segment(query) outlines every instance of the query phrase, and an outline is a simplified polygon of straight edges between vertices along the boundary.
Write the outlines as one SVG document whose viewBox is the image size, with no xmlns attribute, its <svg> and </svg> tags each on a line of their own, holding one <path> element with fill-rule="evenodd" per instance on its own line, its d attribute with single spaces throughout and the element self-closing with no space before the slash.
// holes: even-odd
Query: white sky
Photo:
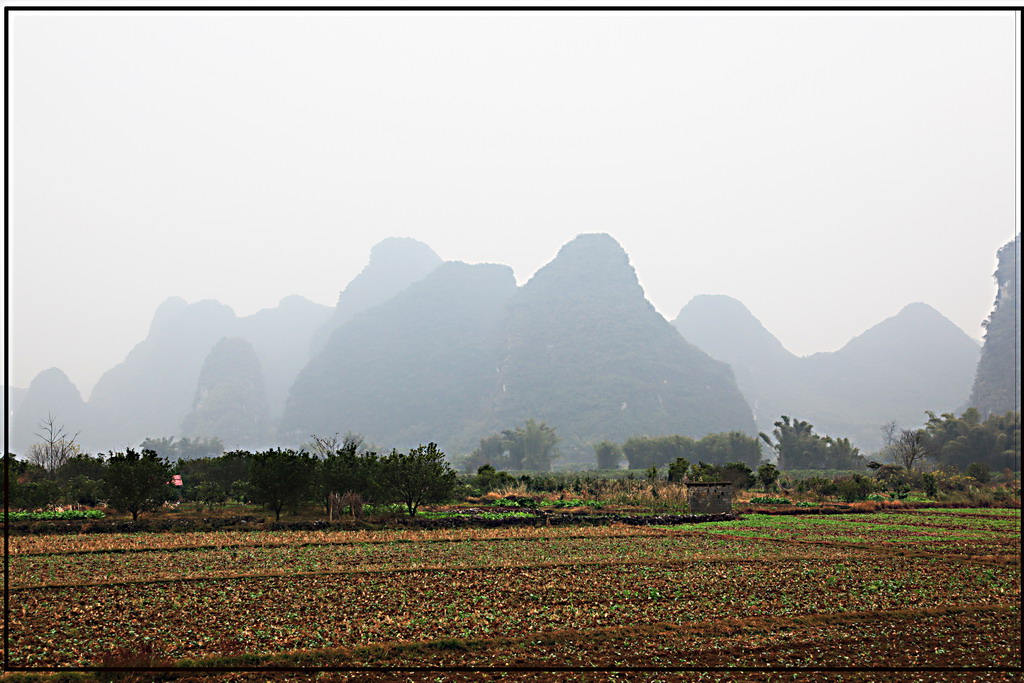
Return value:
<svg viewBox="0 0 1024 683">
<path fill-rule="evenodd" d="M 415 236 L 445 259 L 509 264 L 522 284 L 578 232 L 609 232 L 627 249 L 650 301 L 670 321 L 693 295 L 718 292 L 739 298 L 795 354 L 831 350 L 915 300 L 928 302 L 976 338 L 993 302 L 995 251 L 1016 234 L 1016 80 L 1015 13 L 990 13 L 678 13 L 472 13 L 17 12 L 10 18 L 10 384 L 23 387 L 48 366 L 64 369 L 86 397 L 97 379 L 144 337 L 156 306 L 168 296 L 220 300 L 245 316 L 294 293 L 328 305 L 365 264 L 371 246 L 387 236 Z"/>
</svg>

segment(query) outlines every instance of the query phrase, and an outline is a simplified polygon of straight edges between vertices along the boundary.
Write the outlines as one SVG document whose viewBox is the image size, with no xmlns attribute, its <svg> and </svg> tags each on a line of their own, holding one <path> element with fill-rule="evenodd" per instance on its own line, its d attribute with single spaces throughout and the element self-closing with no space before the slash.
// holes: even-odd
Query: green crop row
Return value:
<svg viewBox="0 0 1024 683">
<path fill-rule="evenodd" d="M 89 519 L 101 519 L 106 515 L 100 510 L 87 510 L 83 511 L 73 510 L 66 511 L 17 512 L 10 512 L 9 517 L 10 521 L 41 521 L 64 520 Z"/>
<path fill-rule="evenodd" d="M 417 516 L 427 519 L 461 518 L 470 517 L 477 519 L 494 520 L 499 520 L 515 518 L 532 518 L 537 516 L 533 513 L 522 511 L 515 511 L 497 512 L 487 511 L 470 514 L 461 513 L 454 511 L 444 511 L 440 512 L 422 511 Z"/>
</svg>

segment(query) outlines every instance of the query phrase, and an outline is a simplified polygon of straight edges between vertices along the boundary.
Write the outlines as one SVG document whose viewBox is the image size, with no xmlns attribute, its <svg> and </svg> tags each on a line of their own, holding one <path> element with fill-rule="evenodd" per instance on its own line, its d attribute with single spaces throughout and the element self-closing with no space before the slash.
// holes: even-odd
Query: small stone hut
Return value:
<svg viewBox="0 0 1024 683">
<path fill-rule="evenodd" d="M 686 484 L 689 509 L 691 514 L 708 514 L 731 513 L 733 494 L 731 482 L 690 482 Z"/>
</svg>

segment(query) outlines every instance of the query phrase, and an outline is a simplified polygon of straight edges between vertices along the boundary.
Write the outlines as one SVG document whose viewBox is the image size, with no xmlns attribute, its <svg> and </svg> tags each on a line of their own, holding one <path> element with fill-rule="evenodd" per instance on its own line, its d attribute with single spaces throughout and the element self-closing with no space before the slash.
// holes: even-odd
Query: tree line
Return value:
<svg viewBox="0 0 1024 683">
<path fill-rule="evenodd" d="M 458 487 L 458 477 L 434 442 L 402 452 L 394 450 L 384 455 L 362 448 L 360 439 L 342 439 L 334 449 L 330 439 L 315 441 L 313 451 L 277 448 L 260 452 L 232 451 L 216 457 L 202 457 L 171 463 L 151 449 L 131 449 L 101 457 L 78 454 L 52 470 L 16 459 L 9 454 L 11 507 L 37 508 L 58 503 L 93 506 L 105 500 L 112 508 L 132 514 L 133 520 L 171 500 L 184 499 L 212 505 L 224 504 L 228 499 L 267 506 L 279 521 L 282 511 L 311 503 L 321 503 L 329 514 L 339 513 L 342 503 L 356 514 L 364 504 L 402 504 L 412 516 L 422 504 L 447 501 Z M 172 482 L 175 473 L 181 477 L 180 491 Z"/>
</svg>

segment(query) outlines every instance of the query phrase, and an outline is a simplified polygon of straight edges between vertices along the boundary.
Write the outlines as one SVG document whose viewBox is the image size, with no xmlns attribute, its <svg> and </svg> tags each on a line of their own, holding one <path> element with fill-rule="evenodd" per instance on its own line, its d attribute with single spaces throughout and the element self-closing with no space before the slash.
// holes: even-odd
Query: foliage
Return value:
<svg viewBox="0 0 1024 683">
<path fill-rule="evenodd" d="M 982 462 L 976 462 L 969 465 L 966 470 L 966 474 L 974 478 L 980 483 L 987 483 L 991 481 L 992 476 L 992 472 L 988 465 Z"/>
<path fill-rule="evenodd" d="M 218 456 L 224 452 L 224 446 L 220 438 L 216 437 L 204 438 L 192 438 L 184 437 L 175 441 L 175 436 L 155 438 L 149 437 L 142 441 L 140 448 L 146 450 L 151 450 L 170 461 L 183 460 L 197 458 Z"/>
<path fill-rule="evenodd" d="M 471 468 L 489 464 L 497 468 L 517 470 L 550 471 L 552 462 L 559 456 L 556 446 L 559 440 L 554 428 L 529 418 L 524 425 L 481 439 L 478 448 L 467 458 L 466 466 Z"/>
<path fill-rule="evenodd" d="M 168 483 L 172 473 L 171 466 L 154 451 L 144 449 L 139 453 L 130 448 L 123 453 L 111 453 L 107 459 L 103 479 L 103 488 L 109 504 L 116 509 L 131 513 L 134 522 L 141 513 L 158 508 L 171 495 Z"/>
<path fill-rule="evenodd" d="M 871 469 L 875 470 L 874 478 L 879 486 L 884 490 L 889 491 L 895 498 L 904 499 L 912 489 L 919 488 L 925 485 L 925 477 L 931 475 L 924 475 L 913 470 L 907 469 L 900 465 L 894 465 L 873 463 Z"/>
<path fill-rule="evenodd" d="M 939 416 L 929 410 L 924 432 L 924 443 L 940 465 L 966 469 L 971 463 L 981 463 L 996 471 L 1008 468 L 1015 471 L 1020 469 L 1020 412 L 1011 412 L 1000 415 L 994 413 L 982 422 L 980 413 L 971 407 L 958 417 L 947 412 Z"/>
<path fill-rule="evenodd" d="M 102 483 L 102 473 L 95 479 L 91 479 L 83 475 L 78 475 L 70 479 L 63 487 L 61 496 L 68 504 L 95 506 L 101 501 L 103 496 Z"/>
<path fill-rule="evenodd" d="M 679 458 L 684 458 L 690 452 L 695 441 L 691 438 L 679 435 L 655 436 L 636 436 L 628 438 L 622 445 L 622 450 L 628 462 L 630 469 L 645 469 L 652 466 L 667 465 Z"/>
<path fill-rule="evenodd" d="M 383 479 L 381 460 L 375 452 L 361 450 L 363 442 L 361 437 L 347 435 L 341 444 L 328 444 L 335 449 L 332 453 L 323 448 L 323 443 L 320 449 L 322 454 L 319 460 L 319 474 L 317 484 L 319 494 L 325 501 L 330 494 L 351 494 L 359 497 L 359 500 L 371 503 L 380 502 L 386 498 L 382 491 Z"/>
<path fill-rule="evenodd" d="M 702 462 L 698 462 L 691 465 L 687 473 L 686 479 L 691 482 L 719 482 L 721 477 L 720 469 L 713 465 Z"/>
<path fill-rule="evenodd" d="M 512 486 L 516 482 L 515 478 L 504 471 L 498 471 L 491 465 L 487 464 L 478 468 L 473 484 L 480 492 L 488 492 Z"/>
<path fill-rule="evenodd" d="M 778 480 L 780 473 L 774 464 L 770 463 L 763 463 L 758 469 L 756 475 L 757 481 L 763 489 L 767 491 L 775 486 Z"/>
<path fill-rule="evenodd" d="M 669 464 L 667 477 L 669 482 L 682 482 L 686 475 L 690 464 L 685 458 L 679 457 Z"/>
<path fill-rule="evenodd" d="M 316 470 L 317 460 L 306 451 L 283 450 L 278 448 L 252 454 L 248 459 L 250 495 L 253 501 L 265 505 L 275 513 L 275 519 L 279 521 L 282 510 L 286 507 L 294 506 L 309 499 Z"/>
<path fill-rule="evenodd" d="M 744 462 L 731 462 L 717 468 L 720 480 L 732 483 L 735 491 L 744 490 L 752 487 L 756 482 L 756 478 L 750 468 Z"/>
<path fill-rule="evenodd" d="M 103 458 L 98 456 L 94 457 L 86 454 L 79 454 L 67 461 L 54 472 L 56 481 L 67 482 L 77 477 L 83 477 L 93 480 L 98 480 L 102 479 L 104 468 L 104 462 Z"/>
<path fill-rule="evenodd" d="M 457 476 L 445 460 L 444 455 L 433 442 L 425 446 L 421 445 L 404 454 L 394 450 L 381 461 L 384 480 L 386 485 L 385 490 L 391 500 L 403 503 L 411 516 L 415 516 L 418 506 L 424 503 L 442 502 L 448 499 L 458 484 Z"/>
<path fill-rule="evenodd" d="M 761 460 L 760 442 L 740 432 L 735 432 L 709 434 L 697 440 L 681 435 L 655 436 L 635 436 L 628 439 L 622 444 L 622 450 L 628 460 L 630 469 L 644 469 L 654 466 L 667 466 L 680 458 L 691 461 L 699 460 L 714 465 L 723 465 L 729 462 L 740 462 L 750 467 L 756 466 Z"/>
<path fill-rule="evenodd" d="M 613 470 L 619 468 L 621 459 L 623 458 L 623 451 L 621 445 L 605 440 L 594 445 L 597 467 L 599 470 Z"/>
<path fill-rule="evenodd" d="M 793 502 L 789 499 L 784 497 L 751 497 L 748 502 L 754 504 L 783 504 L 787 505 Z"/>
<path fill-rule="evenodd" d="M 780 470 L 795 469 L 860 469 L 864 467 L 864 459 L 847 438 L 835 439 L 814 434 L 813 427 L 810 423 L 783 415 L 780 420 L 774 423 L 773 439 L 763 432 L 758 436 L 777 454 L 777 465 Z"/>
<path fill-rule="evenodd" d="M 102 519 L 105 515 L 101 510 L 63 510 L 61 511 L 21 512 L 9 512 L 9 519 L 12 521 L 38 521 L 61 520 L 90 519 Z"/>
<path fill-rule="evenodd" d="M 186 500 L 204 500 L 198 488 L 205 483 L 215 486 L 229 496 L 239 499 L 245 498 L 241 495 L 242 489 L 248 489 L 249 467 L 249 459 L 252 455 L 247 451 L 231 451 L 217 457 L 201 457 L 177 460 L 176 472 L 181 475 L 183 482 L 182 493 Z M 213 489 L 207 488 L 207 493 Z"/>
<path fill-rule="evenodd" d="M 874 484 L 870 478 L 860 474 L 854 474 L 849 477 L 841 479 L 836 482 L 836 496 L 841 500 L 848 502 L 862 501 L 867 499 L 868 495 L 875 490 Z"/>
</svg>

